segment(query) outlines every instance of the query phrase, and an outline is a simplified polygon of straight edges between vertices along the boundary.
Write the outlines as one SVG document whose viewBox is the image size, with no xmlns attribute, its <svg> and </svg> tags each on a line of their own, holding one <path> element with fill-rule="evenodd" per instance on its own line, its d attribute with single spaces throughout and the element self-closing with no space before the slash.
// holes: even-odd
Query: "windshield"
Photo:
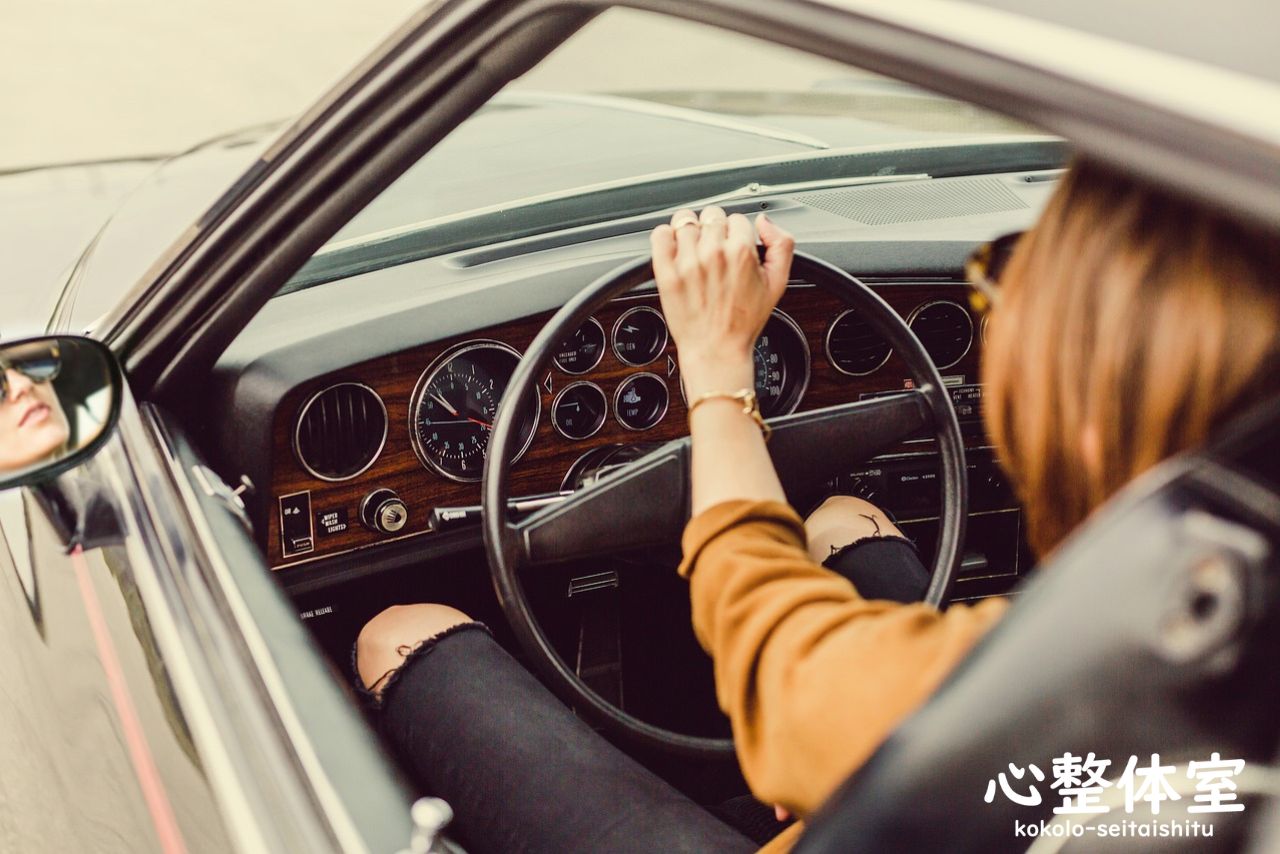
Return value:
<svg viewBox="0 0 1280 854">
<path fill-rule="evenodd" d="M 399 253 L 370 254 L 369 248 L 410 233 L 437 231 L 435 240 L 417 240 L 416 258 L 584 223 L 587 219 L 564 199 L 589 198 L 595 221 L 640 213 L 646 206 L 618 208 L 604 190 L 631 185 L 663 186 L 665 192 L 630 194 L 628 203 L 651 197 L 650 211 L 731 191 L 751 178 L 749 166 L 812 163 L 812 168 L 770 175 L 808 181 L 846 176 L 840 156 L 852 150 L 912 148 L 927 142 L 960 143 L 1036 135 L 1034 130 L 1003 117 L 835 62 L 701 25 L 632 10 L 614 9 L 596 19 L 470 118 L 349 222 L 299 275 L 303 286 L 378 265 L 406 260 Z M 437 229 L 465 221 L 469 227 L 444 239 Z M 342 264 L 341 253 L 360 255 L 359 265 Z M 880 163 L 878 168 L 889 175 L 900 171 Z M 723 182 L 701 180 L 719 171 Z"/>
</svg>

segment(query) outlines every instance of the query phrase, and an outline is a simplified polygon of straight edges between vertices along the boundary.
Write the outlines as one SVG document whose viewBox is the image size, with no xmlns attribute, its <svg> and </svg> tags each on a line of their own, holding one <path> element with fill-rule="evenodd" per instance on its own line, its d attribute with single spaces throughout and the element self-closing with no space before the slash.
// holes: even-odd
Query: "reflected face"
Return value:
<svg viewBox="0 0 1280 854">
<path fill-rule="evenodd" d="M 23 371 L 4 365 L 4 384 L 7 388 L 0 403 L 0 472 L 15 471 L 29 467 L 51 456 L 64 448 L 69 438 L 69 425 L 50 380 L 39 381 L 31 379 Z"/>
</svg>

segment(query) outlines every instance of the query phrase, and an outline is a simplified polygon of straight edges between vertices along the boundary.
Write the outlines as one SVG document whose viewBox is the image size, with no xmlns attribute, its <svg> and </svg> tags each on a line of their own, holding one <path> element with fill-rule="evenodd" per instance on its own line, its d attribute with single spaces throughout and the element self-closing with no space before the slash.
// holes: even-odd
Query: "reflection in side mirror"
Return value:
<svg viewBox="0 0 1280 854">
<path fill-rule="evenodd" d="M 113 354 L 102 343 L 83 337 L 45 337 L 0 344 L 0 489 L 40 483 L 90 457 L 105 442 L 118 417 L 123 388 L 121 374 Z"/>
</svg>

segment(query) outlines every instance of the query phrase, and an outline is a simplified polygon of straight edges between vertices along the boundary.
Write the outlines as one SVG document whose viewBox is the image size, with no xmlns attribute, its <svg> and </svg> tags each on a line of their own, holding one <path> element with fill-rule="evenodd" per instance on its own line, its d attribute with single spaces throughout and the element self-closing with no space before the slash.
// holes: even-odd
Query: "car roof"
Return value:
<svg viewBox="0 0 1280 854">
<path fill-rule="evenodd" d="M 1280 14 L 1270 3 L 1227 0 L 1210 6 L 1175 0 L 1075 0 L 1071 4 L 1037 0 L 794 0 L 795 11 L 812 10 L 809 23 L 837 24 L 832 12 L 848 17 L 840 48 L 829 44 L 827 54 L 1027 121 L 1072 141 L 1078 152 L 1270 228 L 1280 223 L 1280 59 L 1267 54 Z M 792 42 L 801 47 L 799 27 Z"/>
<path fill-rule="evenodd" d="M 982 6 L 1093 35 L 1214 66 L 1280 84 L 1280 55 L 1276 41 L 1280 28 L 1280 4 L 1266 0 L 1219 0 L 1210 4 L 1200 0 L 1053 0 L 968 0 L 953 5 Z"/>
<path fill-rule="evenodd" d="M 1275 51 L 1275 34 L 1280 31 L 1280 4 L 1253 0 L 1225 0 L 1212 6 L 1216 13 L 1210 16 L 1201 0 L 1072 0 L 934 0 L 812 0 L 819 4 L 897 26 L 1089 86 L 1280 146 L 1280 51 Z"/>
</svg>

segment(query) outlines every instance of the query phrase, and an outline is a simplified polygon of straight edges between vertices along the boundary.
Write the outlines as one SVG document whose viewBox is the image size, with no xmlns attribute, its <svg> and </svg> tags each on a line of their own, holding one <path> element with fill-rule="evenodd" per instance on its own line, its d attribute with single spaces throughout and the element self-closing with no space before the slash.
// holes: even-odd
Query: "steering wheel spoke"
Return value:
<svg viewBox="0 0 1280 854">
<path fill-rule="evenodd" d="M 823 491 L 824 485 L 833 475 L 844 473 L 915 434 L 932 423 L 927 397 L 923 390 L 905 390 L 900 394 L 873 398 L 773 419 L 769 423 L 773 431 L 769 443 L 769 451 L 788 499 L 796 506 L 803 506 Z"/>
<path fill-rule="evenodd" d="M 688 519 L 690 442 L 687 438 L 670 442 L 601 480 L 513 525 L 522 563 L 533 565 L 570 560 L 669 543 Z M 926 396 L 915 389 L 900 393 L 773 419 L 769 450 L 789 500 L 801 506 L 813 499 L 827 480 L 906 439 L 931 424 Z M 823 454 L 813 454 L 814 447 L 825 448 Z"/>
<path fill-rule="evenodd" d="M 575 492 L 564 500 L 541 510 L 513 526 L 521 558 L 528 565 L 577 559 L 669 542 L 673 532 L 678 532 L 688 517 L 689 471 L 689 440 L 683 439 L 668 443 L 640 459 Z"/>
</svg>

